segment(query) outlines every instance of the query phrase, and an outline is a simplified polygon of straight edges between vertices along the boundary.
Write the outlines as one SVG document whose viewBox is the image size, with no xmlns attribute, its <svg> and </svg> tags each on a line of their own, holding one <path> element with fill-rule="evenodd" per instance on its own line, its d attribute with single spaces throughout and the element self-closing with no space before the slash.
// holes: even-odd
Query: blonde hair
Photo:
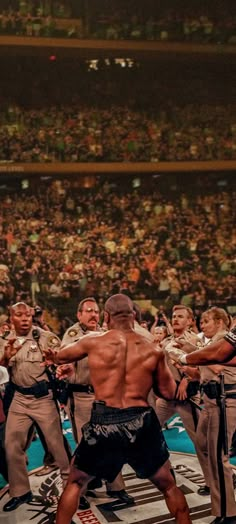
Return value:
<svg viewBox="0 0 236 524">
<path fill-rule="evenodd" d="M 229 328 L 230 322 L 230 320 L 227 312 L 222 308 L 221 308 L 214 306 L 203 312 L 201 318 L 208 317 L 210 314 L 214 321 L 220 321 L 220 320 L 224 323 L 227 328 Z"/>
<path fill-rule="evenodd" d="M 191 308 L 184 305 L 178 304 L 180 305 L 175 305 L 172 310 L 172 313 L 177 310 L 181 310 L 182 309 L 186 311 L 190 319 L 194 320 L 194 314 L 192 309 Z"/>
<path fill-rule="evenodd" d="M 159 325 L 161 326 L 156 326 L 154 330 L 154 338 L 155 336 L 158 332 L 158 330 L 161 330 L 165 336 L 166 338 L 168 335 L 168 330 L 166 326 L 164 325 Z"/>
</svg>

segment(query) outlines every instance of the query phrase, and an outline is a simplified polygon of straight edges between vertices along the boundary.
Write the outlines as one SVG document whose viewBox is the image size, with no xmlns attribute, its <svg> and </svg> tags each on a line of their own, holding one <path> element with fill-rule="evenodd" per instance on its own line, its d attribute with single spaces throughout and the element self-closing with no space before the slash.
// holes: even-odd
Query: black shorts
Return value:
<svg viewBox="0 0 236 524">
<path fill-rule="evenodd" d="M 86 424 L 82 427 L 83 437 L 74 454 L 75 459 L 74 464 L 78 469 L 85 472 L 90 475 L 112 482 L 121 470 L 125 463 L 129 464 L 140 478 L 149 478 L 166 462 L 169 457 L 169 453 L 161 428 L 159 421 L 154 411 L 151 407 L 134 407 L 123 409 L 109 407 L 102 403 L 94 401 L 90 422 Z"/>
</svg>

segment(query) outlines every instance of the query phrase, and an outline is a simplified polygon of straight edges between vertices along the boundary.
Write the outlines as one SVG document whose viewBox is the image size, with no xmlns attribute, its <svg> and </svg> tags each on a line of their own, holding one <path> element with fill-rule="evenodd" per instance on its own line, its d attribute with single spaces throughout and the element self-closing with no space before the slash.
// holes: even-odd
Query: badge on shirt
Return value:
<svg viewBox="0 0 236 524">
<path fill-rule="evenodd" d="M 60 341 L 57 337 L 52 335 L 52 336 L 49 337 L 47 343 L 48 341 L 48 345 L 51 349 L 52 348 L 60 347 Z"/>
<path fill-rule="evenodd" d="M 37 344 L 33 342 L 30 347 L 30 350 L 34 352 L 35 352 L 39 349 L 38 348 Z"/>
<path fill-rule="evenodd" d="M 68 331 L 68 336 L 73 337 L 77 335 L 78 334 L 78 330 L 72 329 Z"/>
</svg>

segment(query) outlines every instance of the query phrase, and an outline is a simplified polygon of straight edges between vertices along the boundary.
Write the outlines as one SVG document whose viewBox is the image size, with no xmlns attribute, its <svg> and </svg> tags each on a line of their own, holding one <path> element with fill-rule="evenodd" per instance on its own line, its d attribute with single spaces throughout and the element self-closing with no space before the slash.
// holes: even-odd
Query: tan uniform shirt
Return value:
<svg viewBox="0 0 236 524">
<path fill-rule="evenodd" d="M 81 360 L 74 363 L 74 372 L 68 377 L 68 381 L 73 384 L 87 385 L 91 384 L 90 377 L 88 362 L 88 358 L 86 357 Z M 99 333 L 103 330 L 91 331 L 87 331 L 83 329 L 79 322 L 77 322 L 66 331 L 62 339 L 62 343 L 61 350 L 65 346 L 73 342 L 77 341 L 86 334 L 90 333 L 96 335 L 96 333 Z"/>
<path fill-rule="evenodd" d="M 23 387 L 30 387 L 34 385 L 38 382 L 44 380 L 48 381 L 48 377 L 45 371 L 45 368 L 41 366 L 43 359 L 42 351 L 47 348 L 58 349 L 60 348 L 61 342 L 57 336 L 51 332 L 42 330 L 43 329 L 37 327 L 39 338 L 33 336 L 33 334 L 36 329 L 34 325 L 26 336 L 17 336 L 15 343 L 19 349 L 15 355 L 10 360 L 8 364 L 8 368 L 10 372 L 11 380 L 17 385 Z M 5 340 L 1 339 L 0 344 L 0 360 L 4 354 L 4 348 L 7 343 L 7 338 L 12 338 L 11 332 Z"/>
<path fill-rule="evenodd" d="M 207 366 L 199 366 L 200 373 L 201 377 L 201 384 L 205 384 L 212 380 L 219 382 L 221 380 L 220 379 L 217 373 L 216 373 L 211 369 Z M 227 384 L 235 384 L 236 382 L 236 367 L 224 366 L 224 367 L 222 371 L 224 375 L 224 382 Z M 227 332 L 228 331 L 224 330 L 215 335 L 209 342 L 210 343 L 222 339 Z"/>
<path fill-rule="evenodd" d="M 182 375 L 180 371 L 173 365 L 172 360 L 170 356 L 168 351 L 165 351 L 166 346 L 170 347 L 172 343 L 173 345 L 173 349 L 175 349 L 175 338 L 173 334 L 166 339 L 164 341 L 162 347 L 165 353 L 167 362 L 172 374 L 175 381 L 180 382 L 182 378 Z"/>
<path fill-rule="evenodd" d="M 135 332 L 141 335 L 145 338 L 150 342 L 154 342 L 154 337 L 148 330 L 143 327 L 139 325 L 137 321 L 135 321 L 134 324 L 134 328 Z"/>
</svg>

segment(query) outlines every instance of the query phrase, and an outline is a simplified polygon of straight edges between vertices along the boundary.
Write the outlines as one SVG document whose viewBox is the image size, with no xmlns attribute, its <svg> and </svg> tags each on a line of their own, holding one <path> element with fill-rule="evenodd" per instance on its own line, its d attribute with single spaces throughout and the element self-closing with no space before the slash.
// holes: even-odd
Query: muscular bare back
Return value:
<svg viewBox="0 0 236 524">
<path fill-rule="evenodd" d="M 143 336 L 136 333 L 132 327 L 133 322 L 129 319 L 115 319 L 117 327 L 105 333 L 93 335 L 89 334 L 78 341 L 62 349 L 55 357 L 54 362 L 60 364 L 76 361 L 88 356 L 91 381 L 95 391 L 95 399 L 104 401 L 110 406 L 120 408 L 135 406 L 147 406 L 147 396 L 153 385 L 160 395 L 168 399 L 174 398 L 176 386 L 165 360 L 164 353 L 153 343 L 148 342 Z"/>
<path fill-rule="evenodd" d="M 149 343 L 145 338 L 138 334 L 133 330 L 125 331 L 116 329 L 112 329 L 111 331 L 98 337 L 88 354 L 91 380 L 94 386 L 96 398 L 106 401 L 108 405 L 123 408 L 138 405 L 147 405 L 147 397 L 154 381 L 160 395 L 173 398 L 176 387 L 165 361 L 164 354 L 153 343 Z"/>
<path fill-rule="evenodd" d="M 113 402 L 121 404 L 124 407 L 131 405 L 134 399 L 142 404 L 144 399 L 152 384 L 152 370 L 155 368 L 158 357 L 157 352 L 149 348 L 145 341 L 143 344 L 139 337 L 132 331 L 126 333 L 114 329 L 99 339 L 99 344 L 95 344 L 95 351 L 91 351 L 89 355 L 89 363 L 91 378 L 97 385 L 102 398 L 109 396 L 109 406 Z M 141 382 L 142 388 L 139 387 Z"/>
<path fill-rule="evenodd" d="M 49 350 L 45 354 L 46 363 L 50 363 L 50 359 L 59 364 L 70 363 L 88 356 L 91 381 L 94 387 L 96 400 L 102 400 L 105 404 L 93 403 L 90 421 L 85 425 L 82 439 L 75 452 L 67 485 L 59 503 L 56 520 L 56 524 L 69 524 L 78 507 L 78 499 L 82 489 L 86 488 L 89 480 L 94 477 L 113 480 L 126 461 L 141 478 L 148 478 L 163 492 L 168 508 L 178 524 L 191 524 L 189 510 L 184 496 L 176 485 L 168 459 L 169 455 L 158 420 L 150 407 L 146 408 L 148 394 L 154 382 L 160 395 L 168 399 L 174 398 L 176 386 L 165 360 L 164 353 L 144 337 L 134 331 L 134 313 L 132 301 L 126 295 L 118 294 L 109 298 L 105 305 L 105 319 L 109 329 L 108 333 L 83 336 L 79 341 L 64 348 L 56 354 Z M 146 448 L 143 454 L 143 444 Z"/>
</svg>

